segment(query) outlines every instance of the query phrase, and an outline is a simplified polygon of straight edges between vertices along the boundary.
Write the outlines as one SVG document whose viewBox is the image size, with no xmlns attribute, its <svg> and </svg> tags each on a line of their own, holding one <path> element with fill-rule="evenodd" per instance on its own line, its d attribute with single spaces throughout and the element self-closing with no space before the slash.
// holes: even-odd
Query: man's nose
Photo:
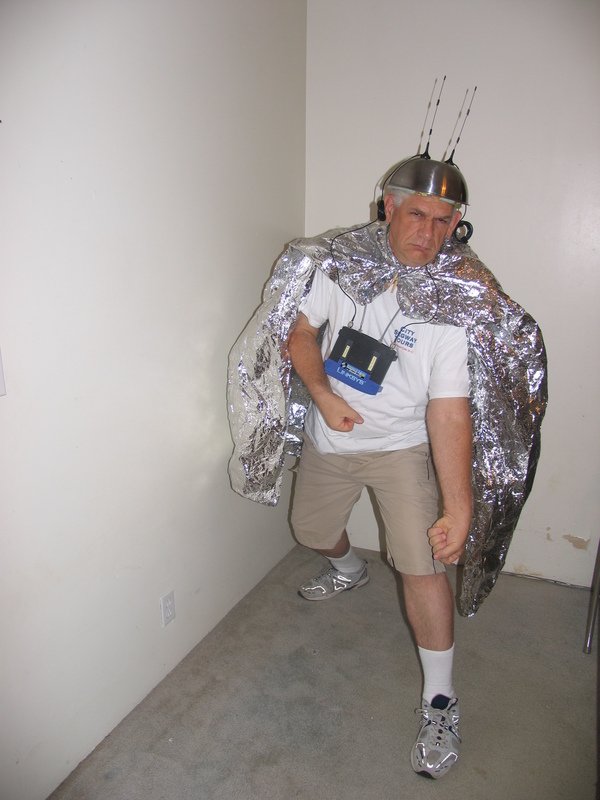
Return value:
<svg viewBox="0 0 600 800">
<path fill-rule="evenodd" d="M 425 238 L 430 240 L 433 236 L 433 219 L 423 219 L 421 223 L 419 233 Z"/>
</svg>

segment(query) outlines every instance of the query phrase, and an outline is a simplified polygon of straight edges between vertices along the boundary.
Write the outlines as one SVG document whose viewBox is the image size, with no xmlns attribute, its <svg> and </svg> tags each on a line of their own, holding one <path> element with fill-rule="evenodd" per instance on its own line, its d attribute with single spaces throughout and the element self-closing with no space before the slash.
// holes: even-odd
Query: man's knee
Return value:
<svg viewBox="0 0 600 800">
<path fill-rule="evenodd" d="M 446 573 L 445 572 L 421 575 L 409 574 L 400 572 L 405 597 L 409 596 L 413 597 L 416 601 L 428 606 L 432 604 L 436 605 L 442 602 L 446 605 L 448 597 L 453 598 L 452 589 Z"/>
<path fill-rule="evenodd" d="M 292 529 L 296 540 L 298 543 L 314 550 L 334 550 L 342 538 L 344 532 L 316 530 L 312 527 L 302 526 L 302 521 L 295 520 L 292 512 L 291 521 Z"/>
</svg>

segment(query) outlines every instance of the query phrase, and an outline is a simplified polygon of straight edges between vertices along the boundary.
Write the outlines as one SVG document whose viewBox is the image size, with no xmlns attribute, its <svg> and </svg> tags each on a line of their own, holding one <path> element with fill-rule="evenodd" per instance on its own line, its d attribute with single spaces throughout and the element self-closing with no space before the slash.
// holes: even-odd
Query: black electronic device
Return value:
<svg viewBox="0 0 600 800">
<path fill-rule="evenodd" d="M 392 347 L 361 332 L 345 325 L 341 330 L 329 357 L 325 363 L 325 372 L 332 377 L 366 394 L 375 395 L 382 390 L 382 383 L 393 361 L 397 359 L 397 351 Z"/>
</svg>

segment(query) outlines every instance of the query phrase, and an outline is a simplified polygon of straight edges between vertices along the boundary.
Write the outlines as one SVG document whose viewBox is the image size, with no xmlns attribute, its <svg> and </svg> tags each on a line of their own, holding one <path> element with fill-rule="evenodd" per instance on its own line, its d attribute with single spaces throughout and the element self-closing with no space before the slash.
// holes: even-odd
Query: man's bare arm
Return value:
<svg viewBox="0 0 600 800">
<path fill-rule="evenodd" d="M 355 411 L 338 395 L 333 392 L 324 369 L 323 360 L 317 340 L 318 330 L 310 325 L 306 316 L 300 313 L 287 341 L 287 349 L 294 367 L 306 386 L 314 402 L 319 409 L 329 427 L 340 432 L 348 432 L 352 430 L 355 424 L 363 423 L 363 418 Z"/>
<path fill-rule="evenodd" d="M 436 469 L 442 494 L 443 514 L 434 524 L 428 533 L 435 559 L 447 564 L 453 563 L 464 551 L 470 525 L 472 509 L 471 480 L 471 468 L 472 430 L 468 398 L 436 398 L 429 402 L 427 412 L 427 425 Z"/>
</svg>

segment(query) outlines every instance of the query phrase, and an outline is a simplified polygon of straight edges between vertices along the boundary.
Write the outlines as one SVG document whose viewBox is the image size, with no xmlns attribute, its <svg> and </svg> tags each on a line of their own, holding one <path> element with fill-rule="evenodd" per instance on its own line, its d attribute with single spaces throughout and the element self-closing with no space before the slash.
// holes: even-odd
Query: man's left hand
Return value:
<svg viewBox="0 0 600 800">
<path fill-rule="evenodd" d="M 434 560 L 438 560 L 445 564 L 451 564 L 455 563 L 464 551 L 468 535 L 469 528 L 468 524 L 461 523 L 450 515 L 446 514 L 435 522 L 428 531 L 429 542 L 432 548 Z"/>
</svg>

